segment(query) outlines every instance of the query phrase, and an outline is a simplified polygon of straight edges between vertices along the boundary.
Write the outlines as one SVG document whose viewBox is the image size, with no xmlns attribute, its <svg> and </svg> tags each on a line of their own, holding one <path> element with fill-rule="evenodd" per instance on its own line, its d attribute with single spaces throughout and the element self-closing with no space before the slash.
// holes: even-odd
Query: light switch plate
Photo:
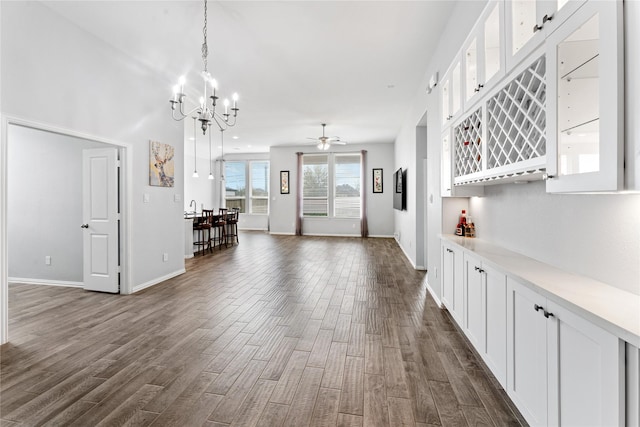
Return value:
<svg viewBox="0 0 640 427">
<path fill-rule="evenodd" d="M 182 199 L 180 194 L 175 194 L 174 197 L 174 202 L 181 202 Z"/>
<path fill-rule="evenodd" d="M 148 193 L 144 193 L 146 194 L 143 194 L 143 203 L 149 203 L 150 199 L 150 195 Z"/>
</svg>

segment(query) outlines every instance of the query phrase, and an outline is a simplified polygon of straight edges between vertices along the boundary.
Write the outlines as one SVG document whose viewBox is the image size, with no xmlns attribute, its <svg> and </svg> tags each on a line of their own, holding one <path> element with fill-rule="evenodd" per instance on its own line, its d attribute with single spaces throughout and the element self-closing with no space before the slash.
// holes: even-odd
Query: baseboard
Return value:
<svg viewBox="0 0 640 427">
<path fill-rule="evenodd" d="M 147 288 L 165 281 L 185 273 L 186 271 L 183 267 L 182 269 L 154 279 L 152 280 L 133 287 L 132 293 L 135 293 Z"/>
<path fill-rule="evenodd" d="M 194 257 L 194 256 L 193 252 L 192 254 L 185 254 L 184 258 L 186 259 L 190 259 Z"/>
<path fill-rule="evenodd" d="M 403 254 L 404 254 L 406 258 L 415 270 L 416 269 L 417 269 L 416 265 L 411 259 L 407 253 L 404 248 L 400 243 L 398 239 L 394 236 L 394 238 L 396 241 Z"/>
<path fill-rule="evenodd" d="M 271 235 L 277 235 L 294 236 L 295 234 L 296 233 L 284 232 L 274 232 L 272 231 L 268 233 Z"/>
<path fill-rule="evenodd" d="M 443 308 L 443 303 L 431 287 L 427 279 L 427 289 L 429 293 L 432 297 L 438 306 L 439 308 Z"/>
<path fill-rule="evenodd" d="M 238 230 L 241 231 L 268 231 L 268 229 L 264 227 L 260 228 L 247 228 L 241 227 L 243 228 L 238 227 Z"/>
<path fill-rule="evenodd" d="M 371 235 L 371 234 L 367 236 L 371 238 L 394 238 L 394 236 L 392 235 Z"/>
<path fill-rule="evenodd" d="M 84 288 L 84 282 L 68 281 L 64 281 L 43 279 L 23 278 L 9 277 L 8 280 L 9 283 L 15 283 L 24 284 L 35 285 L 56 286 L 65 287 Z"/>
<path fill-rule="evenodd" d="M 361 235 L 359 234 L 334 234 L 314 233 L 303 233 L 304 236 L 321 237 L 361 237 Z"/>
</svg>

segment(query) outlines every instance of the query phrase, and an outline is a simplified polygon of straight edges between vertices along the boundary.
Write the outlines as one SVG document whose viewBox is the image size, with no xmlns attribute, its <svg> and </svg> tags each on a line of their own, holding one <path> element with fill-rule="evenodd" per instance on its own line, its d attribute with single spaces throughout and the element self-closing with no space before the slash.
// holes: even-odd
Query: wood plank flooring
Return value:
<svg viewBox="0 0 640 427">
<path fill-rule="evenodd" d="M 438 308 L 426 290 L 425 273 L 413 270 L 393 239 L 274 236 L 259 232 L 242 232 L 239 245 L 186 261 L 187 273 L 131 296 L 100 294 L 78 289 L 10 284 L 10 342 L 0 348 L 0 425 L 5 426 L 240 426 L 517 426 L 526 424 L 452 322 L 447 312 Z"/>
</svg>

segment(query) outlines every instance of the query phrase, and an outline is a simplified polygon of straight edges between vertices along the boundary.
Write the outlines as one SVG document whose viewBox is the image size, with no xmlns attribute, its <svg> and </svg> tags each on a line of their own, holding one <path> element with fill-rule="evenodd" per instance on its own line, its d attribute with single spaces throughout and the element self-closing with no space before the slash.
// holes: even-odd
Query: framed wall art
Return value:
<svg viewBox="0 0 640 427">
<path fill-rule="evenodd" d="M 280 182 L 281 186 L 280 190 L 280 194 L 288 194 L 290 193 L 289 186 L 289 172 L 288 170 L 286 171 L 280 171 Z"/>
<path fill-rule="evenodd" d="M 174 158 L 174 147 L 170 145 L 153 141 L 150 141 L 149 168 L 149 186 L 174 187 L 174 177 L 175 173 Z"/>
<path fill-rule="evenodd" d="M 381 168 L 374 168 L 373 171 L 373 193 L 383 193 L 383 169 Z"/>
</svg>

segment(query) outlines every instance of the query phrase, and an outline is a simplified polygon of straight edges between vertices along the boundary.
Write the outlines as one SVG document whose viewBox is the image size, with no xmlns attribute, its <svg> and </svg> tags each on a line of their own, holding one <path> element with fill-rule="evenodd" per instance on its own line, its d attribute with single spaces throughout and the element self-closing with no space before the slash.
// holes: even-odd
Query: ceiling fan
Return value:
<svg viewBox="0 0 640 427">
<path fill-rule="evenodd" d="M 330 137 L 325 136 L 325 129 L 326 125 L 324 122 L 322 125 L 322 136 L 317 138 L 307 138 L 318 142 L 317 147 L 321 150 L 328 150 L 331 144 L 346 145 L 346 142 L 341 141 L 339 137 L 336 136 Z"/>
</svg>

